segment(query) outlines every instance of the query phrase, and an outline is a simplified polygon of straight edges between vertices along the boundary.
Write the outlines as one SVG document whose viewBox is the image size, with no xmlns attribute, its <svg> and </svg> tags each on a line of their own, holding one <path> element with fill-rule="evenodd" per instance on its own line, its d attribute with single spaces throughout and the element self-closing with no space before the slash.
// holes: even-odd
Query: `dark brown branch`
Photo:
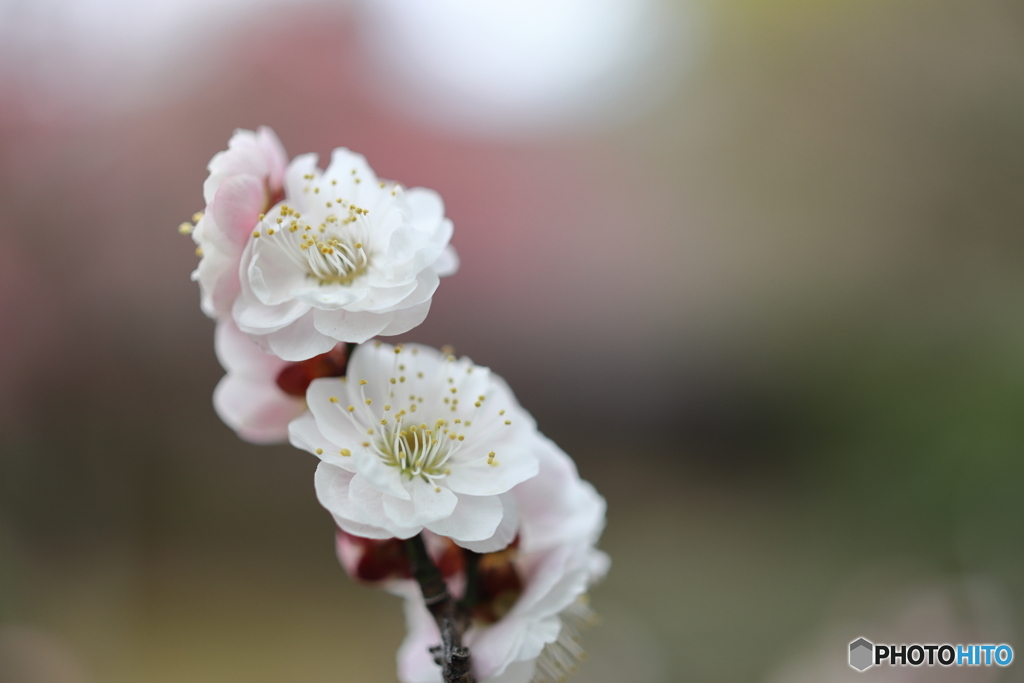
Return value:
<svg viewBox="0 0 1024 683">
<path fill-rule="evenodd" d="M 469 650 L 461 645 L 462 634 L 468 625 L 468 621 L 464 613 L 460 610 L 449 592 L 439 569 L 435 566 L 426 549 L 422 536 L 418 535 L 406 541 L 406 549 L 409 556 L 413 575 L 419 585 L 427 608 L 435 619 L 442 637 L 442 644 L 430 649 L 436 663 L 442 667 L 443 680 L 447 683 L 476 683 L 471 671 Z"/>
</svg>

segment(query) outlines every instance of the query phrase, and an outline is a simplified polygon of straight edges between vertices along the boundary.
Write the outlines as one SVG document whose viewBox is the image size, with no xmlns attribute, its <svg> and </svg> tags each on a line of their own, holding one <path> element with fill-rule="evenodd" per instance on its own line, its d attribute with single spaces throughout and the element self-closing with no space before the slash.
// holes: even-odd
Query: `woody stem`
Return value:
<svg viewBox="0 0 1024 683">
<path fill-rule="evenodd" d="M 442 668 L 443 680 L 447 683 L 477 683 L 470 670 L 470 651 L 461 644 L 463 632 L 468 624 L 448 590 L 440 571 L 430 558 L 421 534 L 405 541 L 407 553 L 409 557 L 413 575 L 420 587 L 426 607 L 434 618 L 441 634 L 442 642 L 440 646 L 431 649 L 436 661 Z"/>
</svg>

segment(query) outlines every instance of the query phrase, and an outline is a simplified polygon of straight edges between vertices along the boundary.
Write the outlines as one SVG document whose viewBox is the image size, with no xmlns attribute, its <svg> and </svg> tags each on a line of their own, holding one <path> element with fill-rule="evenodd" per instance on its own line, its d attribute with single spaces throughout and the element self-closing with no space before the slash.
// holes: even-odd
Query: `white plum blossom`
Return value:
<svg viewBox="0 0 1024 683">
<path fill-rule="evenodd" d="M 338 342 L 362 343 L 374 336 L 402 334 L 423 322 L 440 278 L 457 270 L 457 258 L 449 243 L 453 230 L 451 221 L 445 218 L 443 202 L 437 193 L 423 188 L 404 189 L 396 184 L 379 180 L 362 156 L 341 148 L 335 150 L 325 172 L 317 168 L 317 155 L 297 156 L 289 165 L 284 179 L 285 199 L 261 216 L 248 234 L 239 269 L 240 291 L 231 311 L 239 328 L 275 355 L 288 360 L 301 360 L 329 350 Z"/>
<path fill-rule="evenodd" d="M 313 378 L 344 375 L 347 354 L 344 343 L 328 352 L 302 362 L 286 361 L 266 353 L 246 335 L 240 331 L 229 316 L 218 321 L 215 337 L 215 348 L 219 361 L 227 372 L 215 388 L 213 400 L 215 409 L 222 420 L 244 440 L 260 444 L 284 442 L 288 440 L 288 424 L 306 411 L 305 391 Z"/>
<path fill-rule="evenodd" d="M 586 590 L 606 573 L 610 559 L 594 547 L 604 526 L 605 502 L 590 484 L 580 479 L 572 460 L 554 444 L 543 438 L 544 447 L 536 451 L 540 463 L 539 474 L 511 489 L 520 511 L 520 528 L 517 546 L 493 555 L 484 555 L 479 562 L 482 569 L 488 561 L 500 580 L 511 592 L 492 589 L 496 594 L 483 596 L 497 604 L 475 612 L 473 624 L 464 634 L 463 644 L 471 650 L 473 669 L 479 683 L 527 683 L 531 681 L 559 681 L 574 670 L 584 654 L 578 639 L 580 626 L 595 620 L 586 600 Z M 391 582 L 389 590 L 404 596 L 408 634 L 398 653 L 398 672 L 401 683 L 441 683 L 441 671 L 428 650 L 442 641 L 435 621 L 427 610 L 416 582 L 399 580 Z M 450 581 L 453 591 L 465 582 Z"/>
<path fill-rule="evenodd" d="M 257 131 L 237 130 L 229 141 L 228 149 L 216 154 L 208 164 L 209 175 L 204 184 L 203 190 L 206 207 L 202 213 L 195 216 L 198 220 L 192 234 L 202 258 L 192 276 L 200 285 L 202 310 L 210 317 L 219 317 L 229 312 L 240 290 L 238 271 L 242 253 L 260 216 L 282 198 L 287 158 L 282 145 L 272 130 L 262 126 Z"/>
<path fill-rule="evenodd" d="M 369 539 L 409 538 L 426 529 L 474 551 L 489 552 L 508 546 L 519 529 L 517 502 L 510 490 L 538 473 L 538 453 L 545 445 L 530 415 L 521 408 L 505 382 L 486 368 L 421 345 L 394 346 L 378 343 L 359 346 L 350 359 L 346 378 L 314 380 L 306 393 L 310 413 L 291 422 L 291 443 L 321 457 L 314 481 L 318 498 L 344 532 Z"/>
</svg>

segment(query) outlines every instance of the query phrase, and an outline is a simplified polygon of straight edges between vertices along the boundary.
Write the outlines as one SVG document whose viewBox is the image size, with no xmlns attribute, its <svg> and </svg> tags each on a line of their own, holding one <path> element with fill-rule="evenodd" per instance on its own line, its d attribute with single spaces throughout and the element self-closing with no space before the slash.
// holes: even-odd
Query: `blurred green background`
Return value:
<svg viewBox="0 0 1024 683">
<path fill-rule="evenodd" d="M 1024 6 L 1011 0 L 726 0 L 673 7 L 688 24 L 644 74 L 662 87 L 641 112 L 595 126 L 467 136 L 431 125 L 380 96 L 360 41 L 360 14 L 348 5 L 314 4 L 239 12 L 199 41 L 183 42 L 146 78 L 162 95 L 131 100 L 60 99 L 32 64 L 77 56 L 40 41 L 0 72 L 0 681 L 67 683 L 394 681 L 394 653 L 404 633 L 398 600 L 351 583 L 333 557 L 333 524 L 312 493 L 314 458 L 291 448 L 246 445 L 217 420 L 209 399 L 221 373 L 192 282 L 193 246 L 174 229 L 201 206 L 205 164 L 237 127 L 274 126 L 291 155 L 346 146 L 365 154 L 380 176 L 434 188 L 444 195 L 464 267 L 440 286 L 428 322 L 404 338 L 453 346 L 506 377 L 523 403 L 609 501 L 608 526 L 601 545 L 613 558 L 612 572 L 592 595 L 604 624 L 586 634 L 592 657 L 575 681 L 802 682 L 861 680 L 846 664 L 846 644 L 860 635 L 876 642 L 1005 642 L 1024 651 L 1024 231 Z M 864 681 L 1024 681 L 1019 661 L 1006 670 L 868 670 Z M 121 89 L 119 66 L 105 66 L 105 98 Z"/>
</svg>

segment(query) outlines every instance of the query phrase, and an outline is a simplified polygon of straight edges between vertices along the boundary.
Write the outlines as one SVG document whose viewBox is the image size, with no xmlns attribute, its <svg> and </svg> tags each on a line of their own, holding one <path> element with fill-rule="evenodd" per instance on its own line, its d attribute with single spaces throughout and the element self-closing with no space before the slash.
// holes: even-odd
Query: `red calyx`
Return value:
<svg viewBox="0 0 1024 683">
<path fill-rule="evenodd" d="M 315 379 L 326 377 L 339 377 L 345 375 L 347 364 L 347 353 L 345 344 L 341 343 L 335 346 L 332 350 L 309 359 L 288 364 L 279 373 L 276 379 L 277 384 L 281 390 L 290 395 L 300 397 L 305 397 L 306 391 L 310 383 Z"/>
</svg>

